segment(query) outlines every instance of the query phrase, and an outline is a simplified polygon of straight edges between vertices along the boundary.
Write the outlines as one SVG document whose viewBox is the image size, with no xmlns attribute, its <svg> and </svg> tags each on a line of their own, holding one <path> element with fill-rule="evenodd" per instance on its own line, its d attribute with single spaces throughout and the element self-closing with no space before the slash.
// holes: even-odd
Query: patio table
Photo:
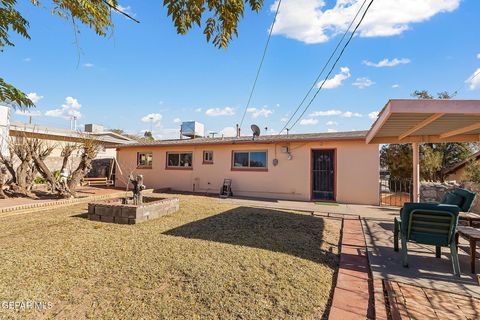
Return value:
<svg viewBox="0 0 480 320">
<path fill-rule="evenodd" d="M 458 237 L 461 236 L 469 241 L 470 247 L 471 269 L 471 273 L 476 273 L 475 270 L 476 248 L 477 241 L 480 241 L 480 229 L 475 228 L 468 226 L 458 226 L 457 229 L 456 241 L 458 245 Z"/>
<path fill-rule="evenodd" d="M 460 212 L 459 217 L 460 220 L 468 221 L 469 225 L 469 226 L 473 227 L 473 223 L 476 222 L 480 222 L 480 215 L 475 213 L 469 212 Z"/>
</svg>

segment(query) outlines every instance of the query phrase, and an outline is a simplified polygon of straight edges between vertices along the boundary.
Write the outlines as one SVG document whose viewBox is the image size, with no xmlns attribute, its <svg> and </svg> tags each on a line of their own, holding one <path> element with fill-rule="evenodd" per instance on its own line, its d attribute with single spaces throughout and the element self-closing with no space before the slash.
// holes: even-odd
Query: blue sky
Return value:
<svg viewBox="0 0 480 320">
<path fill-rule="evenodd" d="M 78 124 L 96 123 L 133 133 L 152 128 L 157 138 L 178 137 L 179 121 L 196 120 L 205 124 L 206 130 L 231 134 L 231 129 L 241 118 L 273 17 L 274 1 L 266 1 L 261 13 L 247 13 L 239 25 L 239 35 L 226 50 L 220 50 L 205 42 L 201 30 L 195 29 L 185 36 L 177 35 L 160 1 L 123 1 L 121 5 L 142 22 L 138 24 L 114 14 L 115 30 L 107 38 L 100 37 L 83 26 L 76 45 L 71 23 L 50 15 L 49 11 L 24 2 L 18 7 L 30 22 L 31 41 L 14 36 L 16 46 L 6 49 L 0 56 L 1 76 L 37 99 L 34 123 L 70 128 L 69 114 L 79 115 Z M 293 131 L 297 133 L 358 130 L 369 128 L 374 118 L 371 113 L 380 110 L 389 98 L 408 98 L 414 89 L 426 89 L 432 92 L 459 90 L 457 99 L 480 99 L 480 76 L 469 83 L 464 82 L 480 68 L 480 44 L 477 39 L 480 28 L 480 2 L 475 0 L 426 0 L 421 2 L 410 0 L 382 0 L 374 3 L 363 25 L 335 69 L 330 80 Z M 319 0 L 283 0 L 275 30 L 244 125 L 244 132 L 249 132 L 249 124 L 255 123 L 273 133 L 282 128 L 285 120 L 298 105 L 328 57 L 359 4 L 356 0 L 323 1 Z M 14 113 L 15 121 L 28 121 L 28 117 Z"/>
</svg>

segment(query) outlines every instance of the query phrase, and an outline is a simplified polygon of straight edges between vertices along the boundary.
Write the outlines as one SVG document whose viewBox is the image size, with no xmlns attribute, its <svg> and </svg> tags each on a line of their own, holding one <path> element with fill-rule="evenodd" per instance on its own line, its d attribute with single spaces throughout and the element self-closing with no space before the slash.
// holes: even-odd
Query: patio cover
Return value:
<svg viewBox="0 0 480 320">
<path fill-rule="evenodd" d="M 411 143 L 413 151 L 413 186 L 414 200 L 419 201 L 420 170 L 419 149 L 419 143 L 457 142 L 480 142 L 480 100 L 415 100 L 411 99 L 401 100 L 394 99 L 388 102 L 379 114 L 377 119 L 367 134 L 366 144 L 400 144 Z"/>
</svg>

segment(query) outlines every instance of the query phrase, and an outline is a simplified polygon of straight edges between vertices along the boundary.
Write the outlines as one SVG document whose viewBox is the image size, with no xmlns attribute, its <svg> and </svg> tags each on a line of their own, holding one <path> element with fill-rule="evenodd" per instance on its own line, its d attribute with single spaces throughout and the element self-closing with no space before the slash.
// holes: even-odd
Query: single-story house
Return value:
<svg viewBox="0 0 480 320">
<path fill-rule="evenodd" d="M 466 173 L 466 167 L 470 161 L 475 161 L 480 164 L 480 151 L 479 151 L 469 157 L 465 160 L 454 166 L 446 170 L 446 176 L 447 176 L 446 180 L 451 181 L 464 182 L 467 180 Z"/>
<path fill-rule="evenodd" d="M 365 140 L 367 131 L 277 135 L 254 137 L 250 136 L 165 140 L 117 146 L 117 161 L 121 170 L 117 170 L 116 185 L 124 187 L 130 173 L 143 174 L 145 185 L 149 188 L 169 188 L 180 191 L 207 193 L 219 193 L 225 179 L 232 179 L 232 190 L 234 195 L 267 198 L 313 201 L 337 201 L 343 203 L 349 203 L 377 205 L 379 201 L 379 148 L 377 144 L 366 145 Z"/>
</svg>

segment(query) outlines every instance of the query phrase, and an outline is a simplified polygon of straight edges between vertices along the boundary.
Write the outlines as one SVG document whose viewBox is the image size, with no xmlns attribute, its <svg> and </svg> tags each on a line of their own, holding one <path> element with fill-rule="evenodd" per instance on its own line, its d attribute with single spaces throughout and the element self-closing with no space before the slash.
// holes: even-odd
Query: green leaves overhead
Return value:
<svg viewBox="0 0 480 320">
<path fill-rule="evenodd" d="M 9 105 L 14 107 L 25 108 L 33 107 L 34 105 L 32 101 L 21 91 L 17 89 L 13 86 L 7 83 L 0 77 L 0 102 L 3 102 Z"/>
<path fill-rule="evenodd" d="M 168 15 L 172 17 L 173 22 L 179 34 L 185 34 L 195 25 L 201 28 L 203 20 L 205 24 L 204 32 L 207 42 L 211 41 L 217 48 L 226 48 L 234 36 L 238 36 L 237 26 L 244 13 L 245 6 L 249 6 L 251 10 L 257 12 L 262 8 L 263 0 L 164 0 L 164 4 L 167 8 Z M 117 0 L 30 0 L 32 5 L 49 10 L 53 14 L 71 22 L 75 32 L 79 32 L 77 22 L 87 26 L 101 36 L 106 36 L 113 27 L 112 18 L 112 10 L 119 12 L 136 22 L 138 21 L 120 10 Z M 0 52 L 7 46 L 15 46 L 10 37 L 15 33 L 25 38 L 30 39 L 28 32 L 29 23 L 15 8 L 18 0 L 0 0 Z M 6 102 L 14 107 L 27 108 L 34 106 L 33 102 L 22 92 L 0 78 L 0 102 Z M 210 17 L 204 17 L 207 12 Z"/>
<path fill-rule="evenodd" d="M 213 45 L 219 48 L 226 48 L 235 35 L 238 37 L 237 27 L 240 19 L 243 17 L 245 5 L 249 6 L 251 10 L 257 12 L 262 8 L 263 0 L 250 0 L 246 1 L 242 0 L 164 0 L 164 4 L 167 8 L 167 13 L 171 18 L 179 34 L 185 34 L 195 25 L 201 27 L 203 18 L 205 25 L 203 32 L 208 42 L 212 41 Z M 203 16 L 207 11 L 211 15 L 207 18 Z"/>
</svg>

